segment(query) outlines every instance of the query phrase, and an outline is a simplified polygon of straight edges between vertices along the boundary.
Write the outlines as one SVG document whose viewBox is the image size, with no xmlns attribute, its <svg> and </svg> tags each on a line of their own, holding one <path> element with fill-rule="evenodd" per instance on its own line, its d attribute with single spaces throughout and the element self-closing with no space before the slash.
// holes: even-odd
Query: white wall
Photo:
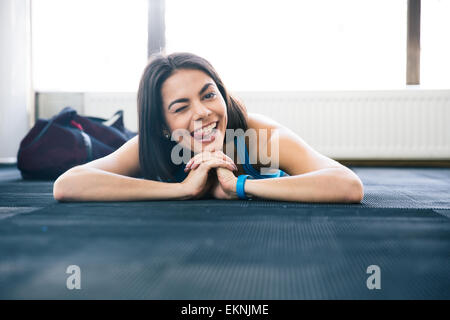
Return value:
<svg viewBox="0 0 450 320">
<path fill-rule="evenodd" d="M 29 0 L 1 0 L 0 3 L 0 163 L 10 162 L 11 163 L 15 162 L 19 145 L 21 140 L 25 135 L 29 129 L 29 120 L 31 116 L 32 106 L 30 67 L 30 4 Z"/>
<path fill-rule="evenodd" d="M 318 151 L 335 159 L 383 159 L 406 160 L 450 160 L 450 90 L 426 90 L 414 89 L 383 91 L 353 91 L 267 92 L 236 92 L 236 96 L 243 100 L 249 112 L 261 113 L 279 122 L 292 130 Z M 136 93 L 38 93 L 39 117 L 49 118 L 60 111 L 65 106 L 70 105 L 82 114 L 109 118 L 119 109 L 124 110 L 125 125 L 131 130 L 137 131 L 137 118 Z"/>
</svg>

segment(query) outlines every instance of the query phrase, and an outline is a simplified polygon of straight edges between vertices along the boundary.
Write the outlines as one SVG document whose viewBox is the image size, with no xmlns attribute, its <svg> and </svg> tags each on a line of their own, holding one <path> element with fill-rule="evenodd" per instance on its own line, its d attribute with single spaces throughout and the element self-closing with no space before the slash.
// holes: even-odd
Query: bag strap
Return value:
<svg viewBox="0 0 450 320">
<path fill-rule="evenodd" d="M 37 142 L 46 132 L 51 126 L 54 123 L 61 123 L 68 122 L 73 119 L 76 114 L 76 110 L 75 110 L 69 106 L 67 106 L 56 115 L 49 119 L 47 124 L 45 126 L 33 140 L 26 146 L 23 148 L 27 148 L 31 146 Z"/>
<path fill-rule="evenodd" d="M 113 126 L 117 128 L 118 126 L 121 130 L 124 126 L 123 121 L 123 110 L 118 110 L 113 116 L 108 119 L 101 118 L 97 117 L 87 116 L 84 117 L 88 119 L 102 124 L 106 126 L 111 127 Z"/>
</svg>

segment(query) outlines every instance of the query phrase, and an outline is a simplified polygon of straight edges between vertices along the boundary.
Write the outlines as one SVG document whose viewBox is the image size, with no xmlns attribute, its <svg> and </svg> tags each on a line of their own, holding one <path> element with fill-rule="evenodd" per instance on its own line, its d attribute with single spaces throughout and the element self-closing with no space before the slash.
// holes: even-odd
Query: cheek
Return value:
<svg viewBox="0 0 450 320">
<path fill-rule="evenodd" d="M 173 131 L 177 129 L 184 129 L 188 130 L 189 128 L 189 121 L 188 117 L 183 116 L 179 116 L 174 119 L 171 119 L 170 123 L 169 121 L 169 126 L 171 129 L 171 131 Z"/>
<path fill-rule="evenodd" d="M 223 112 L 223 124 L 224 128 L 226 128 L 228 124 L 228 120 L 227 109 L 226 105 L 224 105 Z"/>
<path fill-rule="evenodd" d="M 217 111 L 225 120 L 227 117 L 227 107 L 225 102 L 223 98 L 221 98 L 220 103 L 218 105 L 218 111 Z"/>
</svg>

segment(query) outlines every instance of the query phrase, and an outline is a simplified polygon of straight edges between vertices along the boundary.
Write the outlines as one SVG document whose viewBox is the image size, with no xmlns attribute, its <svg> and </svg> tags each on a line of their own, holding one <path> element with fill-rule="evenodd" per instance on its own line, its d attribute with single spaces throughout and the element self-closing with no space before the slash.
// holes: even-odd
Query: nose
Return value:
<svg viewBox="0 0 450 320">
<path fill-rule="evenodd" d="M 194 120 L 198 121 L 199 120 L 207 119 L 212 112 L 212 111 L 200 102 L 198 102 L 194 104 L 194 114 L 195 112 Z"/>
</svg>

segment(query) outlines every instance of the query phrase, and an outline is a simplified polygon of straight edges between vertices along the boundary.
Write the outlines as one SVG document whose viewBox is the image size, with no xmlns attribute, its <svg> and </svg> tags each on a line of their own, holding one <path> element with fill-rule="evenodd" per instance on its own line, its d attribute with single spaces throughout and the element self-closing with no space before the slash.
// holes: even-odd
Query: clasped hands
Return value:
<svg viewBox="0 0 450 320">
<path fill-rule="evenodd" d="M 195 155 L 186 165 L 184 171 L 189 173 L 188 175 L 182 183 L 187 188 L 192 191 L 192 198 L 197 199 L 201 198 L 208 194 L 217 199 L 238 199 L 236 188 L 237 178 L 234 174 L 233 171 L 237 172 L 238 170 L 232 159 L 221 151 L 205 151 Z"/>
</svg>

